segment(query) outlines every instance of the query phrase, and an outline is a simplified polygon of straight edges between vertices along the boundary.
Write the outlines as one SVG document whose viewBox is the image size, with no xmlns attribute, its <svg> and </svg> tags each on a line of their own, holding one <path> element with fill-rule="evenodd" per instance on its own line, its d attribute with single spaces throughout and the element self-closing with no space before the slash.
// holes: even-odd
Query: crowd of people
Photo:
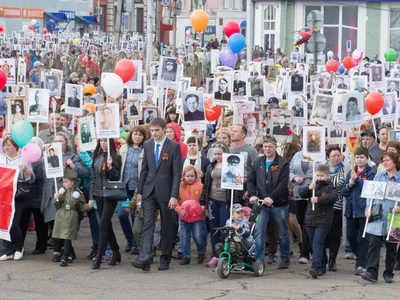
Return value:
<svg viewBox="0 0 400 300">
<path fill-rule="evenodd" d="M 4 115 L 0 116 L 0 127 L 2 131 L 0 163 L 19 166 L 18 191 L 15 196 L 15 212 L 10 230 L 11 241 L 3 241 L 4 251 L 0 261 L 19 260 L 24 256 L 24 245 L 27 231 L 35 228 L 37 240 L 33 255 L 43 254 L 51 248 L 53 252 L 53 261 L 65 267 L 76 259 L 73 243 L 77 238 L 81 222 L 89 221 L 91 234 L 91 250 L 86 258 L 93 260 L 91 269 L 99 269 L 106 260 L 113 266 L 121 263 L 121 251 L 111 222 L 115 211 L 126 241 L 123 250 L 137 256 L 132 262 L 133 267 L 149 271 L 157 251 L 161 251 L 159 270 L 168 270 L 172 259 L 180 259 L 180 265 L 191 264 L 191 236 L 197 246 L 197 263 L 212 267 L 218 265 L 217 245 L 224 240 L 217 228 L 223 227 L 232 216 L 236 232 L 248 231 L 249 223 L 241 217 L 245 207 L 251 207 L 261 200 L 263 205 L 251 235 L 241 238 L 246 242 L 252 257 L 269 265 L 276 265 L 278 244 L 280 253 L 278 269 L 287 269 L 292 262 L 311 265 L 309 272 L 313 279 L 338 270 L 337 259 L 341 246 L 345 245 L 346 258 L 356 259 L 354 274 L 372 282 L 378 281 L 381 246 L 386 246 L 386 260 L 383 275 L 385 282 L 393 282 L 394 270 L 400 270 L 400 253 L 396 243 L 386 242 L 388 213 L 400 213 L 400 208 L 388 200 L 375 200 L 371 210 L 368 200 L 361 196 L 364 180 L 383 182 L 400 182 L 400 143 L 388 140 L 388 126 L 384 123 L 374 132 L 371 120 L 365 121 L 359 134 L 359 143 L 354 152 L 353 167 L 349 159 L 349 150 L 342 145 L 327 144 L 324 163 L 318 164 L 314 173 L 312 164 L 304 155 L 300 135 L 293 134 L 293 140 L 281 142 L 266 127 L 259 131 L 253 145 L 245 142 L 250 129 L 238 121 L 235 111 L 225 112 L 217 121 L 208 123 L 204 131 L 186 131 L 174 101 L 170 101 L 165 113 L 144 125 L 142 121 L 121 127 L 121 139 L 99 138 L 94 151 L 81 151 L 71 115 L 65 114 L 62 96 L 55 110 L 49 114 L 48 124 L 43 125 L 35 141 L 40 144 L 58 143 L 62 144 L 62 161 L 64 176 L 54 180 L 45 177 L 43 158 L 33 164 L 25 162 L 16 143 L 8 132 Z M 77 48 L 72 47 L 68 55 L 29 52 L 26 61 L 28 67 L 26 76 L 34 86 L 40 86 L 38 74 L 42 68 L 63 70 L 67 83 L 95 84 L 100 105 L 108 99 L 101 87 L 101 73 L 113 71 L 116 62 L 121 58 L 143 59 L 143 53 L 105 55 L 85 56 L 85 64 Z M 232 191 L 221 187 L 224 153 L 245 154 L 243 190 Z M 267 122 L 271 117 L 271 110 L 289 106 L 285 97 L 269 97 L 264 105 L 255 105 Z M 196 200 L 204 213 L 191 223 L 182 219 L 182 205 L 188 200 Z M 121 181 L 126 187 L 126 201 L 109 200 L 105 193 L 108 182 Z M 205 89 L 205 76 L 192 76 L 191 87 Z M 290 68 L 289 59 L 279 50 L 276 54 L 284 68 Z M 209 73 L 195 63 L 201 57 L 196 55 L 190 70 Z M 381 211 L 369 222 L 377 205 Z M 293 107 L 302 118 L 307 112 Z M 219 48 L 215 41 L 210 41 L 209 48 Z M 114 101 L 123 105 L 124 95 Z M 176 99 L 176 92 L 165 96 Z M 363 237 L 365 224 L 368 235 Z"/>
</svg>

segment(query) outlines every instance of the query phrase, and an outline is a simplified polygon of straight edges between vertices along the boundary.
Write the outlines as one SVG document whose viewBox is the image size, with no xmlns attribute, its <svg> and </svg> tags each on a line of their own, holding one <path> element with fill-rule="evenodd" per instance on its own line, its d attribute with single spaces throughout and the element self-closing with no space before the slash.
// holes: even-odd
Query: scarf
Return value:
<svg viewBox="0 0 400 300">
<path fill-rule="evenodd" d="M 186 157 L 183 167 L 184 169 L 187 165 L 191 165 L 190 160 L 195 160 L 195 164 L 194 165 L 196 169 L 200 169 L 201 171 L 201 155 L 191 156 L 188 154 Z"/>
</svg>

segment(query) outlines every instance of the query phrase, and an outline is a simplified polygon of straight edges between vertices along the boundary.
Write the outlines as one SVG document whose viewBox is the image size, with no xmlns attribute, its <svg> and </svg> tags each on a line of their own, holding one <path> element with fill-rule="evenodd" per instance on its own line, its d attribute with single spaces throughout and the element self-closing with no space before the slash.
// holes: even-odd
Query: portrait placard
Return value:
<svg viewBox="0 0 400 300">
<path fill-rule="evenodd" d="M 49 144 L 45 144 L 43 148 L 43 157 L 45 168 L 46 176 L 48 179 L 53 178 L 63 177 L 64 173 L 63 172 L 62 147 L 61 143 L 53 143 Z"/>
<path fill-rule="evenodd" d="M 92 151 L 96 148 L 97 144 L 95 129 L 94 120 L 93 116 L 87 116 L 89 117 L 79 118 L 78 121 L 78 137 L 79 149 L 81 152 L 88 151 Z"/>
<path fill-rule="evenodd" d="M 67 84 L 69 83 L 65 84 L 65 90 L 66 106 L 65 110 L 67 114 L 75 115 L 79 116 L 82 115 L 83 99 L 83 87 L 82 85 L 74 84 Z"/>
<path fill-rule="evenodd" d="M 369 198 L 373 199 L 382 200 L 384 199 L 387 182 L 380 182 L 376 181 L 364 180 L 363 185 L 361 196 L 363 198 Z"/>
<path fill-rule="evenodd" d="M 29 89 L 28 98 L 28 121 L 35 123 L 48 123 L 49 109 L 49 90 L 45 89 Z"/>
<path fill-rule="evenodd" d="M 119 112 L 119 103 L 109 103 L 111 104 L 99 105 L 97 106 L 95 115 L 96 119 L 96 134 L 97 138 L 120 138 L 120 132 L 119 127 L 120 123 Z"/>
<path fill-rule="evenodd" d="M 221 188 L 226 189 L 243 190 L 244 171 L 245 159 L 244 155 L 240 154 L 235 154 L 223 153 L 222 160 L 222 165 Z"/>
<path fill-rule="evenodd" d="M 303 126 L 303 149 L 304 157 L 308 157 L 317 162 L 325 162 L 325 127 L 321 126 Z"/>
</svg>

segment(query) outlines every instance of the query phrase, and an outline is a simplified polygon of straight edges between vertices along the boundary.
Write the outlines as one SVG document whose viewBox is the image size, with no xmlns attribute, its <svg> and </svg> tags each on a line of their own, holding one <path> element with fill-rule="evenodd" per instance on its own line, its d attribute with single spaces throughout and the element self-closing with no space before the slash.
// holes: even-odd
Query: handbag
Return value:
<svg viewBox="0 0 400 300">
<path fill-rule="evenodd" d="M 30 185 L 22 182 L 18 182 L 17 184 L 17 188 L 15 196 L 15 199 L 18 200 L 28 199 L 28 198 L 32 196 L 30 195 L 31 191 Z"/>
<path fill-rule="evenodd" d="M 127 194 L 126 185 L 124 182 L 118 181 L 108 181 L 103 185 L 102 196 L 104 199 L 111 201 L 122 201 L 127 199 Z"/>
<path fill-rule="evenodd" d="M 373 222 L 382 218 L 382 204 L 376 204 L 378 205 L 373 205 L 371 209 L 371 216 L 370 214 L 369 222 Z"/>
</svg>

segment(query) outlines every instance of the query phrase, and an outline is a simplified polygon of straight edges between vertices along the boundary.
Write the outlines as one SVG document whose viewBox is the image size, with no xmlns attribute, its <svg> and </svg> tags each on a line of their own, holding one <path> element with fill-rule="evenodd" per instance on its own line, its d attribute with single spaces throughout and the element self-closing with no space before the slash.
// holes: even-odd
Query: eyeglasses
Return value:
<svg viewBox="0 0 400 300">
<path fill-rule="evenodd" d="M 226 152 L 227 148 L 224 146 L 226 145 L 220 144 L 214 144 L 213 143 L 212 148 L 220 148 L 225 150 Z"/>
</svg>

